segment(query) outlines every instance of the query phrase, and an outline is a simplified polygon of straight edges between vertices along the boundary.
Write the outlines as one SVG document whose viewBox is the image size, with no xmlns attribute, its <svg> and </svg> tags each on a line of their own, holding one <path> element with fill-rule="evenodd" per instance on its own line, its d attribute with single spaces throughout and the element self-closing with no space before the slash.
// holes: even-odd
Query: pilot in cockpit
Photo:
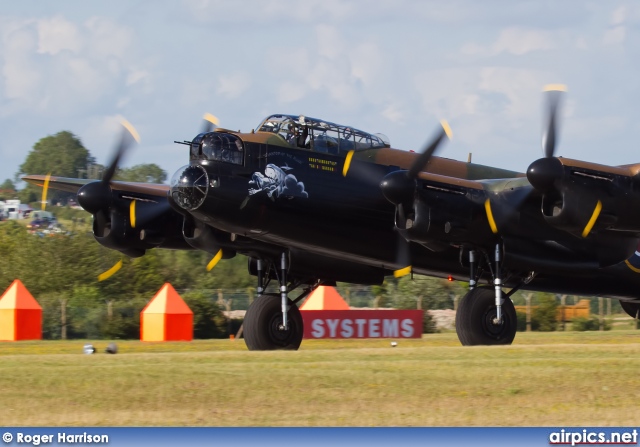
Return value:
<svg viewBox="0 0 640 447">
<path fill-rule="evenodd" d="M 300 127 L 293 123 L 290 123 L 288 127 L 289 133 L 287 140 L 292 146 L 302 148 L 306 148 L 307 146 L 308 129 L 307 126 L 301 126 L 304 128 L 300 132 Z"/>
</svg>

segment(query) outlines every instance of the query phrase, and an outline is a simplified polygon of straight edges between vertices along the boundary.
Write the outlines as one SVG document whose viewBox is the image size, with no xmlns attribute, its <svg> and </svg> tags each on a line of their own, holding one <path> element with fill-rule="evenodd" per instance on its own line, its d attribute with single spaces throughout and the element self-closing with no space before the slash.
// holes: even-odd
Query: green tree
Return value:
<svg viewBox="0 0 640 447">
<path fill-rule="evenodd" d="M 133 182 L 162 183 L 166 181 L 167 177 L 167 173 L 156 164 L 152 163 L 153 164 L 142 164 L 136 165 L 130 168 L 123 168 L 119 169 L 114 179 L 124 181 Z"/>
<path fill-rule="evenodd" d="M 557 310 L 558 304 L 554 295 L 548 294 L 537 294 L 537 307 L 532 310 L 532 318 L 538 322 L 538 331 L 555 331 L 557 328 Z"/>
<path fill-rule="evenodd" d="M 41 139 L 35 144 L 16 174 L 16 181 L 22 174 L 34 174 L 45 175 L 49 173 L 55 176 L 68 177 L 77 177 L 79 169 L 86 169 L 87 165 L 94 162 L 94 159 L 78 138 L 69 131 L 62 131 L 54 135 L 51 135 Z M 27 185 L 19 194 L 21 201 L 28 203 L 38 200 L 41 196 L 41 189 L 33 185 Z M 48 195 L 50 200 L 67 199 L 71 193 L 51 190 Z"/>
<path fill-rule="evenodd" d="M 15 192 L 15 186 L 14 182 L 10 179 L 6 179 L 1 185 L 0 183 L 0 190 L 14 190 Z"/>
<path fill-rule="evenodd" d="M 219 338 L 225 338 L 227 334 L 227 320 L 219 306 L 214 302 L 212 297 L 200 291 L 191 291 L 185 293 L 182 297 L 186 303 L 193 312 L 193 318 L 194 338 L 202 339 Z"/>
<path fill-rule="evenodd" d="M 15 186 L 12 180 L 6 179 L 0 186 L 0 200 L 13 199 L 16 195 L 16 191 Z"/>
<path fill-rule="evenodd" d="M 460 298 L 468 291 L 467 284 L 455 281 L 448 281 L 445 279 L 422 276 L 406 276 L 399 279 L 397 283 L 396 300 L 400 302 L 407 301 L 413 305 L 405 304 L 401 306 L 405 308 L 442 309 L 453 309 L 453 296 L 457 294 Z"/>
</svg>

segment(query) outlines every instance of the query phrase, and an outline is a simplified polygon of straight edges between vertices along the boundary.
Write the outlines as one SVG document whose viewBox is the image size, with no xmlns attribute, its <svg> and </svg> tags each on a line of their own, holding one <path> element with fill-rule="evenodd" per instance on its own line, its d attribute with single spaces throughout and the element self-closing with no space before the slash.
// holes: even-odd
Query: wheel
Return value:
<svg viewBox="0 0 640 447">
<path fill-rule="evenodd" d="M 496 315 L 495 292 L 493 288 L 485 287 L 477 287 L 465 295 L 459 304 L 456 315 L 456 331 L 459 339 L 463 346 L 480 345 L 510 345 L 515 337 L 517 326 L 517 318 L 515 308 L 512 301 L 505 297 L 502 307 L 502 323 L 497 325 L 492 322 Z"/>
<path fill-rule="evenodd" d="M 640 303 L 631 302 L 625 301 L 620 301 L 620 304 L 624 311 L 630 316 L 635 319 L 636 318 L 640 318 Z"/>
<path fill-rule="evenodd" d="M 257 297 L 247 310 L 244 320 L 244 339 L 249 350 L 261 351 L 268 350 L 297 350 L 301 343 L 303 335 L 303 322 L 301 314 L 298 308 L 292 301 L 288 300 L 289 309 L 288 314 L 288 330 L 284 331 L 279 329 L 282 322 L 281 299 L 279 295 L 268 294 Z"/>
</svg>

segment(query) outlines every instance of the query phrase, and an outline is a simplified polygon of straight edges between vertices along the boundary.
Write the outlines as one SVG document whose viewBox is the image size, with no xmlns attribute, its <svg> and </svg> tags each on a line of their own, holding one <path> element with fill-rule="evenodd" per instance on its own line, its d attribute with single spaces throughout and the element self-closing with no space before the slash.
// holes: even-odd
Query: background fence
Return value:
<svg viewBox="0 0 640 447">
<path fill-rule="evenodd" d="M 116 300 L 105 301 L 93 296 L 79 296 L 69 299 L 55 296 L 36 297 L 43 308 L 43 336 L 48 339 L 73 338 L 96 339 L 139 339 L 140 313 L 150 299 L 130 299 L 126 297 Z M 567 330 L 571 329 L 590 330 L 633 327 L 634 321 L 623 312 L 617 300 L 525 292 L 518 292 L 512 296 L 518 312 L 519 330 Z M 351 307 L 360 308 L 422 309 L 429 312 L 424 317 L 432 320 L 433 330 L 454 330 L 455 308 L 466 291 L 464 286 L 456 288 L 422 287 L 420 294 L 411 294 L 397 288 L 339 285 L 338 291 Z M 181 289 L 177 290 L 194 312 L 195 338 L 223 338 L 236 333 L 241 324 L 244 313 L 256 296 L 255 288 L 240 289 Z M 425 324 L 425 332 L 431 332 L 429 326 Z M 295 292 L 290 295 L 297 296 Z"/>
</svg>

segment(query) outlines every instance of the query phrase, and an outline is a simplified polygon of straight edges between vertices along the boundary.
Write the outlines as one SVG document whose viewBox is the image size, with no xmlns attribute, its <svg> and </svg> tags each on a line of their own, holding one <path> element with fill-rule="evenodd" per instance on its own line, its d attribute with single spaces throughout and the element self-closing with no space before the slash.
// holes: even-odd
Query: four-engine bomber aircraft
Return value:
<svg viewBox="0 0 640 447">
<path fill-rule="evenodd" d="M 98 243 L 134 258 L 151 248 L 204 250 L 213 256 L 207 268 L 238 253 L 249 257 L 249 271 L 257 277 L 258 297 L 249 308 L 244 321 L 244 339 L 250 350 L 298 349 L 303 336 L 303 320 L 296 304 L 319 285 L 340 282 L 380 285 L 386 275 L 412 273 L 469 280 L 469 291 L 459 305 L 456 318 L 457 335 L 463 345 L 511 344 L 516 333 L 516 314 L 510 295 L 519 289 L 617 297 L 628 314 L 636 318 L 640 309 L 640 253 L 636 252 L 640 238 L 640 164 L 615 167 L 556 157 L 557 118 L 563 86 L 550 86 L 546 91 L 548 114 L 543 141 L 544 157 L 530 164 L 526 174 L 437 157 L 433 153 L 451 132 L 447 123 L 419 154 L 391 148 L 386 137 L 306 116 L 271 115 L 249 134 L 216 127 L 216 120 L 209 115 L 204 130 L 191 141 L 180 142 L 189 147 L 189 164 L 177 170 L 169 185 L 112 181 L 119 162 L 136 132 L 127 124 L 113 160 L 100 181 L 33 175 L 23 177 L 25 181 L 77 194 L 77 202 L 93 216 L 93 232 Z M 277 281 L 279 293 L 269 294 L 265 290 L 271 280 Z M 290 300 L 294 288 L 302 292 Z"/>
</svg>

